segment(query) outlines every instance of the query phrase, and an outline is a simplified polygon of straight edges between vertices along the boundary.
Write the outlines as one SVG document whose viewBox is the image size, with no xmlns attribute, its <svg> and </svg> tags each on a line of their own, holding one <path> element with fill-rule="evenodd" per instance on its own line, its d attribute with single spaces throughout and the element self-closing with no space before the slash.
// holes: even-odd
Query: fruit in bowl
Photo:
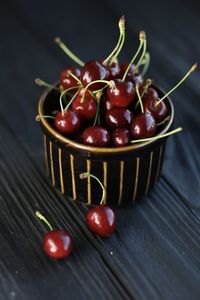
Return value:
<svg viewBox="0 0 200 300">
<path fill-rule="evenodd" d="M 50 85 L 39 79 L 35 80 L 38 84 L 48 88 L 43 95 L 39 103 L 39 114 L 36 119 L 41 123 L 45 139 L 45 153 L 47 170 L 51 177 L 53 185 L 59 187 L 62 193 L 89 204 L 97 204 L 98 187 L 92 186 L 89 178 L 85 187 L 79 180 L 78 174 L 92 170 L 95 175 L 103 180 L 107 193 L 106 203 L 119 204 L 137 199 L 146 194 L 150 191 L 159 177 L 164 153 L 165 140 L 169 135 L 182 131 L 181 127 L 170 131 L 174 115 L 173 105 L 168 96 L 197 68 L 195 63 L 182 79 L 168 92 L 164 93 L 145 75 L 149 65 L 150 56 L 147 50 L 146 34 L 142 30 L 139 35 L 139 47 L 129 62 L 119 62 L 118 58 L 125 40 L 125 20 L 123 16 L 119 21 L 119 36 L 115 49 L 104 59 L 99 59 L 91 61 L 85 63 L 72 53 L 60 38 L 55 38 L 56 42 L 64 51 L 79 67 L 70 66 L 61 71 L 59 84 Z M 110 184 L 112 180 L 116 180 L 116 184 Z M 114 191 L 119 184 L 118 193 Z M 70 187 L 65 181 L 71 182 Z M 133 178 L 129 176 L 132 172 Z M 127 182 L 128 187 L 123 183 Z"/>
</svg>

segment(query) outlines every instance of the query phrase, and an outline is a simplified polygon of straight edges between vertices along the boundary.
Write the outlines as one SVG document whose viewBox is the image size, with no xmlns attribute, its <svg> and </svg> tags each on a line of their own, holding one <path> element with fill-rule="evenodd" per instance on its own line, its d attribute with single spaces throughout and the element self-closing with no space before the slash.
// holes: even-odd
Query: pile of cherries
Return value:
<svg viewBox="0 0 200 300">
<path fill-rule="evenodd" d="M 119 21 L 119 38 L 115 48 L 107 58 L 96 61 L 83 62 L 69 50 L 65 44 L 58 38 L 55 39 L 56 43 L 63 49 L 65 53 L 81 66 L 81 69 L 76 67 L 69 67 L 63 70 L 60 75 L 60 84 L 57 86 L 52 86 L 39 79 L 35 80 L 39 84 L 59 90 L 59 102 L 60 110 L 50 116 L 41 116 L 54 119 L 53 125 L 56 130 L 69 138 L 84 144 L 97 147 L 120 147 L 155 137 L 160 130 L 159 127 L 169 121 L 170 117 L 168 108 L 164 100 L 174 90 L 195 70 L 197 65 L 193 65 L 186 75 L 166 94 L 160 99 L 157 91 L 152 85 L 152 80 L 143 78 L 149 66 L 149 54 L 146 50 L 147 44 L 145 33 L 142 31 L 139 36 L 139 46 L 130 63 L 119 63 L 118 56 L 121 50 L 125 40 L 125 20 L 123 16 Z M 180 131 L 179 127 L 176 132 Z"/>
</svg>

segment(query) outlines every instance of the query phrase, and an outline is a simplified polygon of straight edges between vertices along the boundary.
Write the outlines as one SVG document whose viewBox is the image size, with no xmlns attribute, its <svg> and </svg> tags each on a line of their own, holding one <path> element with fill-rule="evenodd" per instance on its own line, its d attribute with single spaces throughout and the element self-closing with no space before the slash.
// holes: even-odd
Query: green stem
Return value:
<svg viewBox="0 0 200 300">
<path fill-rule="evenodd" d="M 69 57 L 78 64 L 82 67 L 84 66 L 84 62 L 80 59 L 70 50 L 69 49 L 62 41 L 58 36 L 57 38 L 56 36 L 55 41 L 59 46 L 66 54 Z"/>
<path fill-rule="evenodd" d="M 41 220 L 49 227 L 50 231 L 54 230 L 53 229 L 53 228 L 46 218 L 38 211 L 35 212 L 35 213 L 37 217 Z"/>
<path fill-rule="evenodd" d="M 145 57 L 145 61 L 142 71 L 140 73 L 142 77 L 145 75 L 149 67 L 150 63 L 150 54 L 147 52 L 146 51 Z"/>
<path fill-rule="evenodd" d="M 156 126 L 160 126 L 164 124 L 168 121 L 170 120 L 171 116 L 170 115 L 168 116 L 162 121 L 161 122 L 156 124 Z"/>
<path fill-rule="evenodd" d="M 136 84 L 135 88 L 138 99 L 141 107 L 141 112 L 144 113 L 144 109 L 141 97 L 139 91 L 139 84 Z"/>
<path fill-rule="evenodd" d="M 72 73 L 73 72 L 68 71 L 68 74 L 73 78 L 82 86 L 82 83 L 80 79 Z"/>
<path fill-rule="evenodd" d="M 140 139 L 136 140 L 132 140 L 131 143 L 139 143 L 149 141 L 151 141 L 163 138 L 179 132 L 183 130 L 184 129 L 180 127 L 176 129 L 169 132 L 165 134 L 152 137 L 148 138 Z"/>
<path fill-rule="evenodd" d="M 82 173 L 79 175 L 80 179 L 85 179 L 89 177 L 92 177 L 93 178 L 98 182 L 102 189 L 102 197 L 100 203 L 101 206 L 104 202 L 106 194 L 106 191 L 104 186 L 98 178 L 94 175 L 89 173 L 90 172 L 84 172 L 86 173 Z"/>
<path fill-rule="evenodd" d="M 97 107 L 95 118 L 93 124 L 93 126 L 95 126 L 97 122 L 99 114 L 100 106 L 100 99 L 102 95 L 102 92 L 98 92 L 100 93 L 96 95 Z"/>
<path fill-rule="evenodd" d="M 42 86 L 48 88 L 54 89 L 59 91 L 61 90 L 57 87 L 47 83 L 39 78 L 37 78 L 36 77 L 35 82 L 38 86 Z"/>
<path fill-rule="evenodd" d="M 140 51 L 146 38 L 145 35 L 146 34 L 142 31 L 141 33 L 140 31 L 140 35 L 139 37 L 140 43 L 138 48 L 135 54 L 129 64 L 123 76 L 122 81 L 125 81 L 127 75 L 131 67 L 131 66 L 139 54 Z"/>
<path fill-rule="evenodd" d="M 159 100 L 155 105 L 157 106 L 169 95 L 179 86 L 184 82 L 182 81 L 185 81 L 190 74 L 195 71 L 197 67 L 197 63 L 195 63 L 186 74 L 171 90 L 160 99 Z"/>
<path fill-rule="evenodd" d="M 106 65 L 113 56 L 118 50 L 121 44 L 122 37 L 124 33 L 125 29 L 125 20 L 124 16 L 122 16 L 119 21 L 119 25 L 118 23 L 119 29 L 119 36 L 118 41 L 115 47 L 108 57 L 103 61 L 103 65 Z"/>
<path fill-rule="evenodd" d="M 146 53 L 147 43 L 146 38 L 144 38 L 143 45 L 143 49 L 142 54 L 138 62 L 135 67 L 137 70 L 140 65 Z"/>
<path fill-rule="evenodd" d="M 62 116 L 64 116 L 64 110 L 63 106 L 62 99 L 65 94 L 67 94 L 68 91 L 71 90 L 78 88 L 79 88 L 79 86 L 75 86 L 70 88 L 69 88 L 63 91 L 60 96 L 60 100 L 59 98 L 60 105 Z"/>
<path fill-rule="evenodd" d="M 38 114 L 35 119 L 38 123 L 41 119 L 42 118 L 46 118 L 55 119 L 55 117 L 46 115 L 42 115 L 41 118 Z"/>
<path fill-rule="evenodd" d="M 64 112 L 67 111 L 67 110 L 70 106 L 73 101 L 76 97 L 79 91 L 79 89 L 73 96 L 70 100 L 68 104 L 66 106 L 64 110 Z"/>
<path fill-rule="evenodd" d="M 98 83 L 104 83 L 108 85 L 112 82 L 111 81 L 103 80 L 97 80 L 90 82 L 85 88 L 85 89 L 82 96 L 81 103 L 85 102 L 84 101 L 85 96 L 86 92 L 91 85 Z M 99 90 L 97 91 L 102 91 L 100 90 Z"/>
</svg>

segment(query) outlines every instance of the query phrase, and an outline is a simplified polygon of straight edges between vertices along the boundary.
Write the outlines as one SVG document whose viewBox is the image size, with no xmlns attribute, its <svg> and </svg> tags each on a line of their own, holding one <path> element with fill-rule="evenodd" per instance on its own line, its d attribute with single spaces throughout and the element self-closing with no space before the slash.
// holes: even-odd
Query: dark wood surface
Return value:
<svg viewBox="0 0 200 300">
<path fill-rule="evenodd" d="M 121 59 L 129 60 L 133 51 L 137 46 L 137 35 L 139 30 L 144 29 L 147 33 L 152 60 L 149 76 L 153 77 L 158 85 L 167 90 L 185 73 L 194 62 L 199 60 L 200 47 L 199 36 L 200 21 L 199 16 L 200 8 L 198 1 L 172 0 L 164 2 L 158 1 L 92 1 L 42 1 L 8 0 L 0 5 L 0 29 L 1 33 L 0 56 L 1 95 L 0 104 L 0 300 L 65 299 L 141 299 L 147 300 L 168 299 L 194 300 L 199 299 L 200 289 L 200 144 L 199 134 L 200 128 L 199 114 L 200 100 L 199 70 L 172 96 L 176 112 L 175 125 L 184 126 L 184 132 L 169 139 L 162 176 L 154 191 L 145 199 L 139 203 L 116 210 L 118 223 L 116 232 L 108 239 L 102 239 L 94 236 L 86 229 L 84 218 L 87 208 L 69 201 L 53 188 L 44 172 L 41 130 L 34 120 L 40 89 L 33 84 L 34 78 L 40 76 L 50 82 L 56 82 L 61 69 L 70 63 L 69 59 L 53 44 L 53 37 L 59 34 L 77 54 L 85 60 L 106 56 L 112 48 L 117 38 L 116 24 L 119 17 L 125 13 L 127 22 L 127 41 Z M 42 238 L 47 228 L 33 215 L 36 209 L 42 211 L 54 226 L 67 228 L 75 238 L 75 250 L 69 259 L 59 262 L 47 258 L 41 249 Z"/>
</svg>

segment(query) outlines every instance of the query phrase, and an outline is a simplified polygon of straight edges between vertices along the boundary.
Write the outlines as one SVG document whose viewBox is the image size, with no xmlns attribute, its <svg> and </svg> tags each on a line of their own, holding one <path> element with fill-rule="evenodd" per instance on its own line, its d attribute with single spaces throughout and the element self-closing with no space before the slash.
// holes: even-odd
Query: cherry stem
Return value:
<svg viewBox="0 0 200 300">
<path fill-rule="evenodd" d="M 73 78 L 81 85 L 82 85 L 82 84 L 79 78 L 76 76 L 70 71 L 66 72 Z"/>
<path fill-rule="evenodd" d="M 165 134 L 152 137 L 148 138 L 140 139 L 136 140 L 132 140 L 131 143 L 138 143 L 142 142 L 151 141 L 163 138 L 174 134 L 179 132 L 183 130 L 183 128 L 182 127 L 178 127 L 178 128 L 169 132 Z"/>
<path fill-rule="evenodd" d="M 122 81 L 125 81 L 127 75 L 131 67 L 131 66 L 139 54 L 140 51 L 143 45 L 145 38 L 146 40 L 145 33 L 144 31 L 141 31 L 139 37 L 140 43 L 138 48 L 135 54 L 129 64 L 123 76 Z"/>
<path fill-rule="evenodd" d="M 39 78 L 37 78 L 36 77 L 35 82 L 38 86 L 42 86 L 48 88 L 54 89 L 60 91 L 60 89 L 59 88 L 47 83 Z"/>
<path fill-rule="evenodd" d="M 102 197 L 100 202 L 100 206 L 101 205 L 104 203 L 106 194 L 106 191 L 104 186 L 98 178 L 94 175 L 88 172 L 84 172 L 86 173 L 82 173 L 79 175 L 80 179 L 85 179 L 89 177 L 91 177 L 95 179 L 100 185 L 102 189 Z"/>
<path fill-rule="evenodd" d="M 158 99 L 160 100 L 156 102 L 155 106 L 157 106 L 169 95 L 180 85 L 184 82 L 191 73 L 195 71 L 197 67 L 197 63 L 195 63 L 186 74 L 171 90 L 160 99 Z"/>
<path fill-rule="evenodd" d="M 55 117 L 47 115 L 43 115 L 41 116 L 37 115 L 35 118 L 36 121 L 39 122 L 40 122 L 41 118 L 46 118 L 55 119 Z"/>
<path fill-rule="evenodd" d="M 144 64 L 142 71 L 140 73 L 142 77 L 145 75 L 149 67 L 150 63 L 150 55 L 147 51 L 144 58 L 144 61 L 143 66 Z"/>
<path fill-rule="evenodd" d="M 35 214 L 38 218 L 44 222 L 49 228 L 51 232 L 53 229 L 53 228 L 46 218 L 38 211 L 36 211 Z"/>
<path fill-rule="evenodd" d="M 63 42 L 59 37 L 56 37 L 55 39 L 55 43 L 57 43 L 61 49 L 65 52 L 68 57 L 69 57 L 78 64 L 82 67 L 83 65 L 84 67 L 84 62 L 80 59 L 72 52 L 69 49 Z"/>
<path fill-rule="evenodd" d="M 93 126 L 95 126 L 97 122 L 99 114 L 100 106 L 100 99 L 103 93 L 100 91 L 100 93 L 99 91 L 97 95 L 96 93 L 97 108 L 95 118 L 93 124 Z"/>
<path fill-rule="evenodd" d="M 135 88 L 138 99 L 141 107 L 141 112 L 144 113 L 144 108 L 140 94 L 139 89 L 139 84 L 136 84 Z"/>
<path fill-rule="evenodd" d="M 146 54 L 147 44 L 146 37 L 144 34 L 143 45 L 143 49 L 142 54 L 138 62 L 135 67 L 137 70 L 141 64 L 141 63 L 144 58 Z"/>
<path fill-rule="evenodd" d="M 62 102 L 62 99 L 65 94 L 67 94 L 67 92 L 74 89 L 79 88 L 79 86 L 73 86 L 75 87 L 71 87 L 65 90 L 61 93 L 59 101 L 60 103 L 60 105 L 62 116 L 64 116 L 64 110 Z"/>
<path fill-rule="evenodd" d="M 151 79 L 147 79 L 146 82 L 145 87 L 144 85 L 144 89 L 141 95 L 141 98 L 143 98 L 146 93 L 148 89 L 151 85 L 152 84 L 152 80 Z"/>
<path fill-rule="evenodd" d="M 124 43 L 123 40 L 123 36 L 125 32 L 125 19 L 123 15 L 120 19 L 118 24 L 119 28 L 119 36 L 118 41 L 115 47 L 111 53 L 109 55 L 103 62 L 103 65 L 106 65 L 109 61 L 111 58 L 113 62 L 113 59 L 114 55 L 116 56 L 114 57 L 118 57 L 115 55 L 116 52 L 117 54 L 118 50 L 121 46 L 122 42 Z"/>
<path fill-rule="evenodd" d="M 80 102 L 83 103 L 84 101 L 85 96 L 86 92 L 91 85 L 98 83 L 107 83 L 105 84 L 110 85 L 111 81 L 103 80 L 97 80 L 90 82 L 85 88 L 85 89 L 83 93 L 82 98 Z M 103 89 L 97 90 L 98 92 L 102 91 L 105 87 L 101 88 Z"/>
<path fill-rule="evenodd" d="M 68 104 L 66 106 L 64 110 L 65 113 L 70 106 L 73 101 L 76 97 L 79 91 L 78 89 L 76 92 L 70 100 Z"/>
<path fill-rule="evenodd" d="M 156 126 L 160 126 L 164 124 L 168 121 L 170 120 L 171 116 L 170 115 L 168 116 L 162 121 L 161 122 L 156 124 Z"/>
</svg>

